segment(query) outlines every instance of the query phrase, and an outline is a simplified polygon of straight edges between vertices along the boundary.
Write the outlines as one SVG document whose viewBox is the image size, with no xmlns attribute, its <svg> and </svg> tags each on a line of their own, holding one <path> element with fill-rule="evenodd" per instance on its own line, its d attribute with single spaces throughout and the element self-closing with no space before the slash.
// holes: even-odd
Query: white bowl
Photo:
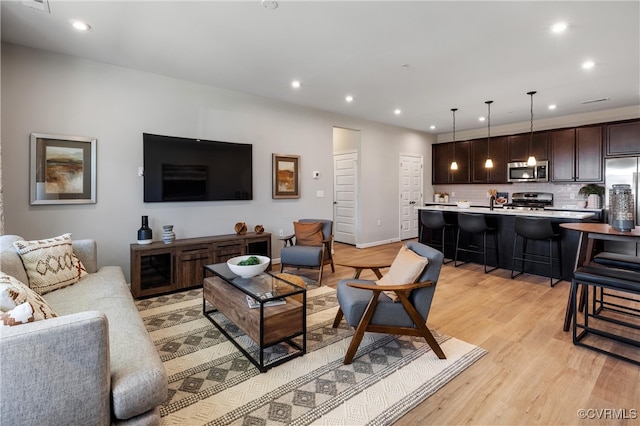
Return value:
<svg viewBox="0 0 640 426">
<path fill-rule="evenodd" d="M 464 208 L 462 209 L 470 208 L 471 204 L 471 202 L 467 201 L 457 201 L 456 204 L 459 208 Z"/>
<path fill-rule="evenodd" d="M 227 264 L 230 270 L 235 274 L 241 277 L 245 278 L 249 278 L 258 275 L 266 270 L 270 263 L 270 258 L 266 256 L 256 255 L 241 255 L 227 260 Z M 255 265 L 238 265 L 239 262 L 247 259 L 252 256 L 254 256 L 259 259 L 260 263 Z"/>
</svg>

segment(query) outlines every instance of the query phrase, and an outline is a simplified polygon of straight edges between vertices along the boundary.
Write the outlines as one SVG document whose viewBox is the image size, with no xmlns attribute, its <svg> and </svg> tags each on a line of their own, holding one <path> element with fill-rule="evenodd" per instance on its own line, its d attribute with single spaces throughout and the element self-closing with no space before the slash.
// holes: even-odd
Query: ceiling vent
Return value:
<svg viewBox="0 0 640 426">
<path fill-rule="evenodd" d="M 21 0 L 22 4 L 25 6 L 42 11 L 48 13 L 50 13 L 49 2 L 48 0 Z"/>
<path fill-rule="evenodd" d="M 610 98 L 599 98 L 601 99 L 596 99 L 584 101 L 582 103 L 583 105 L 588 104 L 602 102 L 610 100 Z"/>
</svg>

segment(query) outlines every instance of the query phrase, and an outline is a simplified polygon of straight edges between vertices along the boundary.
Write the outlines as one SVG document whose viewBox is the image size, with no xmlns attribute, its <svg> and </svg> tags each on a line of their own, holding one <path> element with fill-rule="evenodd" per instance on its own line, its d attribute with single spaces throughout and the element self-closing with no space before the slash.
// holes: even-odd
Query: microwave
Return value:
<svg viewBox="0 0 640 426">
<path fill-rule="evenodd" d="M 548 182 L 548 161 L 538 161 L 535 166 L 529 165 L 525 162 L 512 162 L 508 163 L 508 182 Z"/>
</svg>

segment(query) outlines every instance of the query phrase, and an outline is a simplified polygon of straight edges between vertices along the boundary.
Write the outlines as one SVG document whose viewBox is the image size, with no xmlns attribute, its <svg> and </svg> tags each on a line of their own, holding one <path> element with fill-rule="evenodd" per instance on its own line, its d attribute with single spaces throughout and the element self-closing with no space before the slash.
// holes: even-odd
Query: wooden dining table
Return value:
<svg viewBox="0 0 640 426">
<path fill-rule="evenodd" d="M 620 231 L 615 229 L 609 225 L 604 223 L 580 222 L 582 223 L 563 223 L 559 226 L 568 230 L 576 231 L 581 233 L 574 266 L 574 271 L 580 267 L 591 263 L 594 249 L 594 244 L 595 240 L 618 241 L 640 243 L 640 226 L 637 226 L 633 229 L 629 231 Z M 569 331 L 573 312 L 572 296 L 569 292 L 564 324 L 563 331 Z"/>
</svg>

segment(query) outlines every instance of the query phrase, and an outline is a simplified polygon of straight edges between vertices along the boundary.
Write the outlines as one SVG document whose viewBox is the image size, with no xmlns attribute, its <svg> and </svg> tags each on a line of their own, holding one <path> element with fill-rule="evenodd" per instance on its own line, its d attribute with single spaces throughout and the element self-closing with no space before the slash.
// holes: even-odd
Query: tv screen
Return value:
<svg viewBox="0 0 640 426">
<path fill-rule="evenodd" d="M 252 144 L 246 144 L 183 138 L 143 133 L 144 202 L 216 201 L 235 200 L 252 200 Z"/>
</svg>

